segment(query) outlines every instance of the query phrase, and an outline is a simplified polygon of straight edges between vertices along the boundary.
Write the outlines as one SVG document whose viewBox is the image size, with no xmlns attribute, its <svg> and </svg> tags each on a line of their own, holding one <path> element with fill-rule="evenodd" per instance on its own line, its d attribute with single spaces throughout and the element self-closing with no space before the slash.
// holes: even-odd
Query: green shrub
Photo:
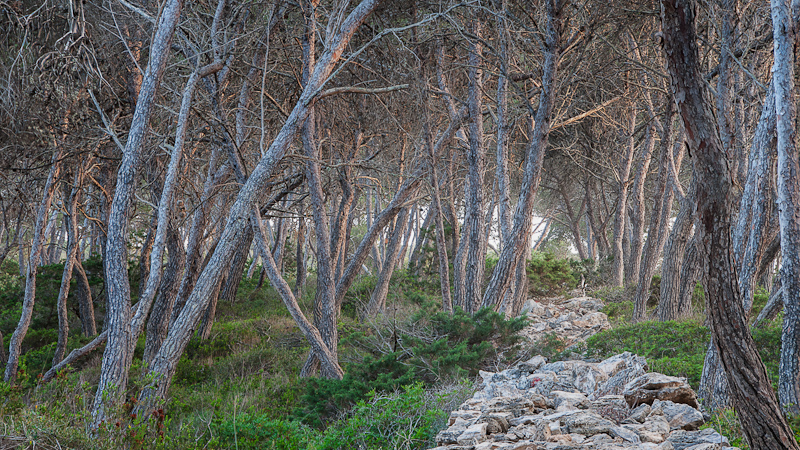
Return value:
<svg viewBox="0 0 800 450">
<path fill-rule="evenodd" d="M 706 351 L 710 337 L 709 329 L 693 321 L 683 322 L 669 321 L 667 322 L 643 322 L 624 325 L 595 334 L 586 341 L 586 352 L 590 357 L 604 358 L 627 351 L 646 357 L 650 370 L 673 376 L 686 377 L 690 384 L 696 389 L 699 383 Z"/>
<path fill-rule="evenodd" d="M 420 335 L 400 334 L 395 336 L 396 342 L 392 343 L 392 351 L 374 349 L 364 357 L 363 362 L 349 365 L 343 380 L 319 379 L 309 379 L 303 399 L 303 406 L 294 413 L 305 422 L 317 426 L 328 422 L 342 411 L 365 399 L 370 391 L 391 392 L 416 381 L 430 385 L 443 380 L 455 380 L 465 377 L 475 377 L 480 369 L 485 369 L 499 360 L 498 349 L 505 349 L 513 354 L 513 348 L 520 338 L 517 334 L 525 325 L 526 321 L 524 317 L 509 319 L 489 309 L 482 309 L 471 316 L 458 308 L 452 313 L 441 312 L 436 304 L 427 304 L 412 319 L 408 329 L 426 329 L 428 334 Z M 356 333 L 350 339 L 358 340 Z M 368 347 L 365 341 L 361 347 Z"/>
<path fill-rule="evenodd" d="M 614 303 L 615 302 L 608 303 L 600 310 L 607 315 L 610 322 L 615 325 L 630 322 L 632 318 L 634 306 L 633 301 L 627 300 Z"/>
<path fill-rule="evenodd" d="M 217 419 L 212 424 L 212 428 L 216 437 L 216 441 L 212 443 L 211 448 L 221 448 L 247 450 L 267 449 L 282 450 L 294 450 L 314 448 L 313 443 L 320 438 L 317 432 L 299 422 L 273 419 L 263 414 L 257 414 L 243 413 L 243 414 L 221 420 Z"/>
<path fill-rule="evenodd" d="M 378 394 L 371 392 L 369 400 L 362 400 L 347 414 L 346 418 L 328 428 L 319 446 L 320 450 L 351 449 L 355 450 L 366 449 L 399 449 L 408 450 L 429 448 L 435 446 L 433 439 L 438 431 L 445 427 L 448 414 L 437 405 L 442 401 L 441 396 L 431 396 L 424 390 L 422 384 L 418 382 L 392 394 Z"/>
<path fill-rule="evenodd" d="M 529 294 L 533 296 L 551 296 L 564 294 L 567 290 L 575 287 L 577 282 L 568 259 L 558 259 L 551 253 L 542 253 L 536 252 L 526 266 L 526 270 L 529 280 Z"/>
</svg>

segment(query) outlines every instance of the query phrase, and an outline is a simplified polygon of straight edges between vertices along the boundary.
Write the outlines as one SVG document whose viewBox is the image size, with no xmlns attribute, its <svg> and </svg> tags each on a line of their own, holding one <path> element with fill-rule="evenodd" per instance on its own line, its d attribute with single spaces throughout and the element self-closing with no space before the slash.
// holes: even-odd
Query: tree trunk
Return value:
<svg viewBox="0 0 800 450">
<path fill-rule="evenodd" d="M 127 387 L 129 363 L 132 356 L 131 343 L 134 339 L 135 331 L 131 325 L 131 308 L 130 287 L 127 275 L 127 255 L 126 246 L 128 238 L 129 210 L 132 200 L 136 174 L 154 100 L 168 59 L 173 34 L 181 14 L 182 0 L 168 0 L 163 7 L 150 49 L 150 60 L 143 79 L 120 167 L 117 176 L 117 184 L 109 214 L 107 230 L 106 253 L 103 259 L 106 276 L 106 282 L 108 319 L 107 323 L 108 339 L 102 362 L 100 378 L 92 410 L 92 419 L 89 431 L 92 435 L 107 417 L 107 409 L 121 400 Z"/>
<path fill-rule="evenodd" d="M 681 311 L 680 292 L 682 284 L 689 281 L 680 277 L 682 267 L 692 233 L 692 229 L 694 221 L 695 184 L 694 177 L 688 194 L 681 202 L 680 211 L 676 217 L 663 252 L 663 258 L 661 270 L 660 295 L 656 314 L 659 321 L 677 320 L 682 316 Z"/>
<path fill-rule="evenodd" d="M 620 287 L 624 285 L 624 257 L 623 240 L 626 228 L 627 202 L 629 182 L 631 169 L 634 157 L 635 147 L 634 137 L 636 120 L 636 109 L 632 108 L 628 120 L 628 126 L 624 133 L 626 136 L 626 151 L 617 175 L 618 179 L 617 202 L 613 233 L 613 253 L 614 257 L 612 271 L 612 285 Z"/>
<path fill-rule="evenodd" d="M 295 298 L 302 298 L 306 280 L 307 271 L 305 261 L 305 237 L 306 231 L 305 218 L 302 214 L 302 210 L 298 216 L 297 242 L 296 251 L 296 279 L 294 293 Z"/>
<path fill-rule="evenodd" d="M 484 152 L 484 135 L 482 109 L 482 100 L 483 72 L 481 68 L 482 58 L 482 44 L 470 39 L 469 52 L 469 76 L 468 103 L 470 118 L 469 131 L 469 150 L 467 154 L 469 189 L 465 194 L 466 200 L 466 211 L 465 227 L 468 238 L 468 246 L 466 252 L 466 268 L 464 282 L 464 298 L 461 302 L 465 307 L 465 312 L 472 313 L 480 306 L 485 260 L 485 223 L 483 215 L 484 205 L 483 190 Z M 472 22 L 472 30 L 475 36 L 481 37 L 481 22 L 476 20 Z"/>
<path fill-rule="evenodd" d="M 71 188 L 68 184 L 64 182 L 63 199 L 65 210 L 64 220 L 67 224 L 67 247 L 60 289 L 56 301 L 58 312 L 59 328 L 58 342 L 54 353 L 53 366 L 65 357 L 69 332 L 69 321 L 67 313 L 67 301 L 74 264 L 77 257 L 78 243 L 78 227 L 77 208 L 78 196 L 81 189 L 83 174 L 83 164 L 79 164 L 74 170 L 75 171 Z"/>
<path fill-rule="evenodd" d="M 27 266 L 25 289 L 21 317 L 10 340 L 7 362 L 3 380 L 10 384 L 15 383 L 22 343 L 30 324 L 35 300 L 35 294 L 36 276 L 44 242 L 46 221 L 50 218 L 48 214 L 52 200 L 56 182 L 60 168 L 60 158 L 64 151 L 58 150 L 54 152 L 47 180 L 45 184 L 43 196 L 38 208 Z"/>
<path fill-rule="evenodd" d="M 774 62 L 772 73 L 775 95 L 778 165 L 777 188 L 781 246 L 781 277 L 783 294 L 784 312 L 778 391 L 781 406 L 789 413 L 796 415 L 800 413 L 800 178 L 800 169 L 796 144 L 796 116 L 794 74 L 796 37 L 797 31 L 792 19 L 793 8 L 800 8 L 800 1 L 792 0 L 791 9 L 789 0 L 771 0 L 773 26 Z"/>
<path fill-rule="evenodd" d="M 253 214 L 253 209 L 270 177 L 290 146 L 329 75 L 356 30 L 377 5 L 377 0 L 364 0 L 351 11 L 332 36 L 327 47 L 320 57 L 314 71 L 299 97 L 298 101 L 279 132 L 239 192 L 229 212 L 226 226 L 209 263 L 200 275 L 192 292 L 150 367 L 149 373 L 153 380 L 140 394 L 140 409 L 148 406 L 152 398 L 163 398 L 169 386 L 177 363 L 202 313 L 207 305 L 212 290 L 216 285 L 244 230 L 248 225 L 258 227 L 263 234 L 258 214 Z M 268 274 L 271 282 L 314 349 L 324 356 L 328 365 L 335 366 L 338 362 L 330 354 L 317 330 L 305 319 L 288 285 L 276 271 L 270 253 L 266 252 Z"/>
<path fill-rule="evenodd" d="M 181 279 L 181 271 L 184 267 L 186 256 L 179 234 L 171 223 L 167 230 L 167 238 L 166 242 L 168 253 L 168 261 L 160 285 L 158 295 L 154 303 L 148 320 L 143 361 L 146 367 L 150 364 L 161 345 L 167 333 Z"/>
<path fill-rule="evenodd" d="M 390 281 L 399 255 L 400 239 L 402 238 L 407 221 L 408 208 L 403 208 L 397 217 L 396 222 L 391 234 L 392 236 L 388 245 L 386 261 L 379 276 L 367 307 L 366 314 L 369 318 L 381 313 L 385 309 L 389 286 Z"/>
<path fill-rule="evenodd" d="M 233 260 L 220 290 L 219 301 L 225 302 L 231 304 L 235 302 L 239 286 L 244 275 L 244 271 L 247 261 L 247 257 L 254 237 L 251 228 L 245 231 L 242 242 L 235 254 Z"/>
<path fill-rule="evenodd" d="M 672 90 L 686 131 L 687 143 L 694 158 L 695 172 L 698 176 L 697 241 L 703 263 L 707 308 L 713 338 L 731 385 L 732 398 L 746 438 L 751 448 L 766 449 L 799 449 L 798 445 L 782 413 L 746 323 L 731 246 L 731 178 L 720 138 L 714 124 L 713 114 L 703 95 L 705 89 L 699 70 L 699 58 L 694 25 L 694 5 L 689 0 L 662 0 L 662 23 L 667 64 L 670 73 Z"/>
<path fill-rule="evenodd" d="M 559 59 L 559 51 L 561 43 L 561 18 L 565 3 L 558 0 L 547 0 L 546 5 L 546 32 L 544 48 L 545 58 L 544 60 L 539 105 L 536 111 L 535 124 L 527 152 L 524 174 L 520 190 L 521 194 L 515 209 L 512 231 L 508 242 L 504 243 L 502 251 L 483 297 L 482 307 L 493 307 L 499 304 L 506 292 L 517 279 L 517 266 L 525 263 L 528 251 L 533 212 L 533 205 L 540 181 L 543 160 L 547 145 L 550 128 L 550 122 L 555 101 L 557 63 Z"/>
<path fill-rule="evenodd" d="M 674 192 L 670 188 L 669 163 L 672 158 L 673 142 L 675 142 L 675 151 L 682 152 L 682 139 L 674 139 L 674 129 L 672 122 L 674 108 L 671 101 L 667 105 L 663 127 L 664 132 L 662 136 L 660 162 L 658 176 L 658 184 L 654 194 L 656 202 L 651 214 L 645 251 L 639 279 L 634 297 L 633 321 L 641 321 L 646 319 L 647 305 L 650 295 L 650 287 L 659 257 L 662 253 L 666 238 L 666 231 L 671 213 Z"/>
<path fill-rule="evenodd" d="M 92 293 L 88 278 L 82 265 L 80 258 L 76 258 L 74 270 L 77 281 L 75 292 L 75 296 L 79 306 L 79 311 L 81 323 L 82 334 L 87 337 L 93 336 L 97 334 Z"/>
</svg>

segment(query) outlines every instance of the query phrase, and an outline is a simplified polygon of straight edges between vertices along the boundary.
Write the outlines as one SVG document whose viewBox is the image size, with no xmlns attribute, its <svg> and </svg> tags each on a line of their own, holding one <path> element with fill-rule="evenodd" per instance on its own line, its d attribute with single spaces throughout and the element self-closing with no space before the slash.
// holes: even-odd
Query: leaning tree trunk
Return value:
<svg viewBox="0 0 800 450">
<path fill-rule="evenodd" d="M 796 415 L 800 412 L 800 178 L 800 169 L 796 144 L 796 116 L 794 76 L 795 52 L 797 30 L 792 19 L 792 9 L 800 6 L 799 0 L 792 0 L 791 10 L 789 0 L 771 0 L 773 25 L 774 63 L 772 72 L 775 95 L 778 159 L 778 171 L 777 182 L 782 264 L 781 273 L 784 313 L 778 391 L 781 406 L 790 413 Z"/>
<path fill-rule="evenodd" d="M 43 247 L 45 234 L 45 228 L 58 174 L 60 169 L 60 159 L 63 151 L 59 150 L 54 152 L 42 199 L 38 208 L 27 266 L 25 291 L 23 300 L 21 317 L 10 340 L 8 356 L 3 380 L 11 385 L 15 382 L 19 360 L 21 353 L 22 342 L 28 330 L 32 316 L 35 298 L 36 276 Z"/>
<path fill-rule="evenodd" d="M 154 302 L 147 324 L 144 354 L 142 358 L 145 366 L 150 364 L 161 345 L 167 333 L 181 279 L 181 271 L 184 265 L 186 256 L 179 234 L 171 223 L 167 230 L 167 239 L 168 261 L 161 280 L 158 295 Z"/>
<path fill-rule="evenodd" d="M 690 0 L 662 0 L 662 24 L 667 65 L 671 78 L 671 86 L 686 132 L 687 144 L 693 155 L 698 188 L 697 223 L 698 242 L 703 262 L 707 308 L 713 338 L 731 385 L 732 398 L 746 438 L 751 448 L 766 449 L 800 449 L 784 417 L 770 384 L 765 367 L 759 356 L 745 319 L 731 246 L 732 174 L 727 166 L 725 153 L 714 123 L 713 114 L 704 97 L 705 86 L 702 81 L 694 23 L 694 6 Z"/>
<path fill-rule="evenodd" d="M 184 307 L 168 334 L 149 370 L 149 375 L 153 381 L 144 388 L 139 397 L 140 411 L 151 403 L 151 399 L 164 397 L 171 381 L 178 361 L 196 325 L 210 298 L 211 291 L 216 285 L 246 226 L 259 227 L 254 232 L 264 234 L 259 214 L 253 214 L 253 209 L 270 177 L 290 146 L 324 84 L 356 30 L 377 5 L 377 0 L 364 0 L 344 19 L 315 66 L 314 71 L 283 126 L 239 192 L 229 212 L 226 226 L 209 263 L 200 275 L 195 286 Z M 336 360 L 330 354 L 316 328 L 306 320 L 285 280 L 278 274 L 268 251 L 264 251 L 271 282 L 314 349 L 320 352 L 330 365 L 337 365 Z M 263 245 L 263 239 L 258 239 L 259 245 Z"/>
<path fill-rule="evenodd" d="M 519 280 L 517 266 L 525 264 L 528 251 L 533 212 L 533 204 L 539 185 L 544 155 L 546 150 L 555 98 L 557 65 L 561 43 L 562 13 L 566 2 L 555 0 L 547 0 L 546 5 L 546 34 L 544 48 L 545 55 L 539 104 L 536 114 L 534 127 L 527 151 L 525 167 L 521 188 L 521 194 L 516 206 L 513 221 L 513 225 L 509 241 L 503 244 L 503 248 L 483 297 L 482 306 L 493 307 L 499 304 L 512 283 Z"/>
<path fill-rule="evenodd" d="M 404 233 L 404 229 L 407 223 L 407 218 L 408 208 L 403 208 L 395 220 L 395 225 L 392 230 L 392 236 L 387 248 L 386 263 L 384 264 L 380 273 L 366 310 L 367 317 L 371 317 L 381 313 L 385 309 L 390 280 L 395 268 L 399 254 L 400 240 Z"/>
<path fill-rule="evenodd" d="M 242 242 L 235 254 L 233 260 L 220 290 L 219 297 L 219 301 L 231 304 L 235 302 L 239 286 L 244 275 L 244 271 L 247 261 L 247 257 L 254 237 L 252 229 L 248 229 L 243 237 Z"/>
<path fill-rule="evenodd" d="M 117 176 L 117 184 L 109 213 L 105 254 L 103 259 L 106 276 L 108 319 L 106 326 L 108 330 L 108 340 L 102 361 L 101 372 L 92 410 L 92 419 L 89 432 L 93 433 L 107 417 L 108 407 L 121 401 L 127 386 L 129 363 L 132 353 L 131 343 L 132 339 L 130 286 L 127 274 L 127 248 L 129 217 L 129 209 L 132 203 L 136 174 L 152 108 L 161 79 L 166 67 L 175 28 L 181 15 L 182 0 L 168 0 L 163 7 L 150 49 L 150 59 L 142 83 L 121 163 Z"/>
</svg>

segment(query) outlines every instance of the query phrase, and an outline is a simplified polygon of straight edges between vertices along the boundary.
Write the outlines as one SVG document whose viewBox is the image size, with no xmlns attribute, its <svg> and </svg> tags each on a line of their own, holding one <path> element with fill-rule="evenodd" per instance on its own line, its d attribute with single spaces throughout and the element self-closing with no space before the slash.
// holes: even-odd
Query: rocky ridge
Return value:
<svg viewBox="0 0 800 450">
<path fill-rule="evenodd" d="M 712 429 L 698 429 L 708 418 L 701 410 L 694 392 L 685 379 L 647 372 L 646 359 L 626 352 L 600 362 L 566 361 L 547 363 L 544 357 L 538 356 L 497 373 L 481 372 L 482 381 L 474 395 L 449 416 L 448 427 L 437 435 L 437 450 L 558 450 L 581 449 L 614 450 L 633 449 L 674 450 L 735 450 L 726 438 Z M 522 333 L 533 341 L 548 333 L 554 333 L 569 344 L 584 340 L 596 332 L 610 327 L 607 317 L 598 310 L 604 306 L 600 300 L 582 297 L 545 303 L 530 301 L 523 308 L 532 322 Z"/>
</svg>

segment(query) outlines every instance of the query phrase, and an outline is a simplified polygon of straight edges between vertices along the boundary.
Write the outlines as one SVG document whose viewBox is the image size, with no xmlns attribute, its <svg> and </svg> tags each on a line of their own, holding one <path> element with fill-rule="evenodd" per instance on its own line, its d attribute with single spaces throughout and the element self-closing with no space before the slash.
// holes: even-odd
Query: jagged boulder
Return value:
<svg viewBox="0 0 800 450">
<path fill-rule="evenodd" d="M 673 377 L 657 373 L 648 373 L 634 379 L 626 384 L 623 391 L 623 394 L 630 407 L 635 407 L 643 403 L 652 404 L 655 400 L 659 400 L 663 401 L 667 400 L 672 402 L 686 404 L 696 409 L 700 406 L 698 405 L 696 395 L 684 378 Z"/>
</svg>

